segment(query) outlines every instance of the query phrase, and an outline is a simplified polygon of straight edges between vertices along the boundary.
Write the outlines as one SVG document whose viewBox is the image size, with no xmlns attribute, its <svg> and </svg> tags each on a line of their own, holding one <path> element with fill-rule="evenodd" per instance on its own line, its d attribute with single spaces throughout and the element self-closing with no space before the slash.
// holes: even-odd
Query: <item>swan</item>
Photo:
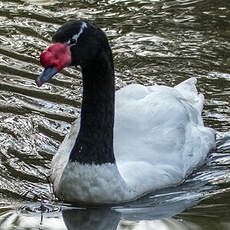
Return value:
<svg viewBox="0 0 230 230">
<path fill-rule="evenodd" d="M 100 28 L 90 22 L 82 20 L 83 21 L 69 21 L 59 28 L 52 38 L 52 42 L 48 49 L 42 52 L 40 56 L 40 63 L 45 69 L 36 80 L 36 84 L 40 87 L 57 73 L 68 66 L 81 66 L 83 82 L 83 95 L 80 119 L 76 120 L 60 146 L 51 163 L 51 177 L 54 193 L 60 200 L 67 202 L 74 202 L 98 204 L 109 203 L 121 203 L 136 199 L 143 195 L 159 189 L 180 184 L 193 169 L 204 162 L 209 151 L 215 147 L 215 131 L 204 126 L 201 115 L 204 99 L 203 95 L 198 93 L 196 87 L 196 78 L 190 78 L 173 87 L 155 85 L 151 86 L 145 86 L 138 84 L 131 84 L 115 92 L 114 71 L 112 52 L 106 35 Z"/>
</svg>

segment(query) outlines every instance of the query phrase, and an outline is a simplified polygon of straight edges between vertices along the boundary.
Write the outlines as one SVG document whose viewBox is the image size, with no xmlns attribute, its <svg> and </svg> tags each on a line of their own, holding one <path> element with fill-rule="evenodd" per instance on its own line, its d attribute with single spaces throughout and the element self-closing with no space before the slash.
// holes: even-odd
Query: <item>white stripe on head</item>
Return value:
<svg viewBox="0 0 230 230">
<path fill-rule="evenodd" d="M 71 48 L 72 46 L 77 44 L 78 39 L 82 33 L 83 33 L 85 28 L 87 28 L 87 24 L 84 22 L 83 21 L 80 29 L 80 30 L 77 34 L 73 35 L 73 36 L 67 43 Z M 71 42 L 73 42 L 74 40 L 74 43 L 71 44 Z"/>
</svg>

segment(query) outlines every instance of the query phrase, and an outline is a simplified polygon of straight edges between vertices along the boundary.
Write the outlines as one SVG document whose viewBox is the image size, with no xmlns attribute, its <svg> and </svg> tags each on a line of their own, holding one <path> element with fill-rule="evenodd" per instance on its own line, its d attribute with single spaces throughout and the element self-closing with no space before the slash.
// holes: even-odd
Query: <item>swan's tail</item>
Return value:
<svg viewBox="0 0 230 230">
<path fill-rule="evenodd" d="M 204 141 L 203 145 L 201 146 L 206 146 L 206 150 L 208 153 L 208 150 L 215 149 L 216 132 L 213 128 L 202 127 L 203 125 L 203 120 L 201 116 L 202 110 L 203 110 L 204 98 L 203 94 L 199 94 L 196 88 L 197 79 L 195 78 L 190 78 L 175 86 L 174 88 L 179 91 L 182 97 L 182 100 L 186 100 L 190 106 L 196 109 L 200 116 L 194 116 L 190 118 L 194 121 L 198 120 L 197 121 L 199 122 L 194 122 L 200 124 L 201 126 L 199 129 L 200 132 L 202 132 L 202 137 Z M 196 136 L 200 136 L 198 135 L 193 135 Z M 195 115 L 194 113 L 191 114 Z"/>
<path fill-rule="evenodd" d="M 179 91 L 183 99 L 184 99 L 192 104 L 194 108 L 195 108 L 199 111 L 200 115 L 203 109 L 204 99 L 204 98 L 203 94 L 198 94 L 198 92 L 196 86 L 197 80 L 195 77 L 191 78 L 190 78 L 173 87 Z"/>
</svg>

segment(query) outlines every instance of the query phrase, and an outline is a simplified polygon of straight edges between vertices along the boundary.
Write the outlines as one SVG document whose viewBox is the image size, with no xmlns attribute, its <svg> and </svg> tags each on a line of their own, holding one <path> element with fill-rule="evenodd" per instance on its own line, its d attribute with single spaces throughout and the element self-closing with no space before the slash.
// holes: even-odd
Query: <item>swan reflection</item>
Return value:
<svg viewBox="0 0 230 230">
<path fill-rule="evenodd" d="M 183 199 L 185 200 L 174 199 L 174 202 L 163 202 L 158 198 L 159 204 L 155 204 L 155 206 L 141 207 L 146 201 L 144 199 L 121 206 L 93 207 L 83 207 L 57 206 L 45 213 L 30 211 L 33 210 L 39 210 L 39 204 L 33 204 L 17 209 L 11 206 L 0 207 L 0 230 L 17 229 L 23 229 L 32 230 L 36 229 L 43 230 L 113 230 L 186 230 L 192 229 L 201 230 L 206 228 L 203 224 L 208 225 L 208 229 L 214 230 L 221 229 L 221 230 L 228 229 L 230 225 L 229 216 L 215 218 L 215 223 L 213 223 L 213 215 L 202 215 L 202 222 L 200 219 L 202 205 L 198 205 L 191 209 L 191 213 L 188 211 L 184 213 L 181 217 L 175 216 L 177 213 L 181 213 L 183 210 L 196 204 L 199 200 L 195 199 Z M 215 213 L 218 207 L 212 206 L 212 212 Z M 226 213 L 226 207 L 224 206 L 220 208 Z M 30 207 L 34 205 L 34 209 Z"/>
<path fill-rule="evenodd" d="M 166 217 L 175 215 L 183 211 L 185 208 L 195 204 L 198 199 L 188 199 L 180 200 L 172 198 L 172 194 L 168 193 L 168 196 L 159 194 L 152 197 L 150 196 L 143 198 L 131 203 L 126 204 L 121 206 L 80 207 L 59 206 L 55 207 L 51 205 L 45 204 L 46 209 L 40 207 L 40 203 L 36 203 L 24 206 L 17 209 L 11 206 L 0 208 L 0 229 L 2 230 L 14 228 L 15 229 L 36 229 L 43 230 L 47 229 L 64 230 L 66 229 L 71 230 L 113 230 L 120 229 L 118 230 L 139 229 L 159 229 L 159 226 L 165 226 L 164 229 L 168 229 L 175 225 L 181 225 L 180 220 L 179 222 L 175 219 Z M 172 201 L 166 201 L 170 196 Z"/>
</svg>

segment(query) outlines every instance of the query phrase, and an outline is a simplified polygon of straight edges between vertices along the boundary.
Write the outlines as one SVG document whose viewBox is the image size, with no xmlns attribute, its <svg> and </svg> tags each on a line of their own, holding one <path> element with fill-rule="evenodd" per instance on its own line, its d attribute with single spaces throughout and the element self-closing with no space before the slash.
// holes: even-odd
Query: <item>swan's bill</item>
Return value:
<svg viewBox="0 0 230 230">
<path fill-rule="evenodd" d="M 56 67 L 48 67 L 50 68 L 45 68 L 43 72 L 41 74 L 36 80 L 36 83 L 39 88 L 41 86 L 50 79 L 57 73 L 59 72 Z"/>
</svg>

